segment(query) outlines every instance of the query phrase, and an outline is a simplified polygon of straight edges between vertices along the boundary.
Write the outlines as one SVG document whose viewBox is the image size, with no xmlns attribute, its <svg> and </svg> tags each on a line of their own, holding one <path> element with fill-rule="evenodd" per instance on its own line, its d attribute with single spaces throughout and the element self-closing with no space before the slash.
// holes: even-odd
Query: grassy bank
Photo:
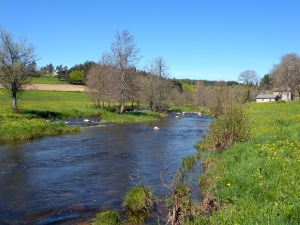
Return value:
<svg viewBox="0 0 300 225">
<path fill-rule="evenodd" d="M 126 113 L 122 115 L 117 114 L 101 109 L 94 109 L 92 102 L 88 99 L 84 93 L 78 92 L 41 91 L 33 90 L 24 92 L 22 96 L 22 100 L 18 101 L 20 113 L 13 113 L 11 107 L 11 100 L 9 95 L 5 89 L 0 89 L 0 142 L 22 139 L 27 139 L 64 133 L 78 130 L 81 128 L 75 127 L 69 127 L 62 123 L 53 123 L 52 121 L 56 119 L 71 118 L 81 118 L 95 116 L 101 116 L 101 119 L 105 121 L 118 122 L 140 122 L 160 119 L 166 115 L 151 112 L 149 111 Z"/>
<path fill-rule="evenodd" d="M 214 212 L 211 217 L 203 217 L 198 219 L 196 223 L 213 224 L 300 224 L 300 178 L 300 116 L 299 112 L 300 102 L 278 102 L 272 103 L 251 104 L 248 109 L 251 116 L 251 133 L 252 139 L 245 143 L 238 143 L 226 150 L 223 154 L 213 153 L 206 157 L 204 164 L 205 166 L 205 174 L 201 177 L 199 182 L 204 196 L 208 193 L 214 196 L 219 204 L 219 210 Z"/>
</svg>

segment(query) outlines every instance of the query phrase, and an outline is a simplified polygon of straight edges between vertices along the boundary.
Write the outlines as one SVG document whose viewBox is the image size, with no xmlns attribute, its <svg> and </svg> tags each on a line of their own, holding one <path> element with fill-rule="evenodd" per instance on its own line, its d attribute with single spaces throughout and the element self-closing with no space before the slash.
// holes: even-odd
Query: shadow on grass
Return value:
<svg viewBox="0 0 300 225">
<path fill-rule="evenodd" d="M 47 110 L 43 111 L 44 110 L 25 110 L 20 113 L 27 115 L 26 114 L 30 117 L 33 118 L 42 118 L 46 119 L 49 118 L 47 119 L 53 118 L 60 119 L 64 116 L 60 113 Z"/>
</svg>

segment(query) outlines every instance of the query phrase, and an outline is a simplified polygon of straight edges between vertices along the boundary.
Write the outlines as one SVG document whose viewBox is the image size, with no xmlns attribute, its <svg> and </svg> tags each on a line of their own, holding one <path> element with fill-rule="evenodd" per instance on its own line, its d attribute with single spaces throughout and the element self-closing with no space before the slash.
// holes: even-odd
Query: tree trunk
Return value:
<svg viewBox="0 0 300 225">
<path fill-rule="evenodd" d="M 247 94 L 247 98 L 246 103 L 249 103 L 250 97 L 250 89 L 248 89 Z"/>
<path fill-rule="evenodd" d="M 12 94 L 12 103 L 13 111 L 16 112 L 18 111 L 17 106 L 17 96 L 15 95 L 17 95 L 14 91 Z"/>
<path fill-rule="evenodd" d="M 120 114 L 123 114 L 124 108 L 124 93 L 122 90 L 121 97 L 121 103 Z"/>
</svg>

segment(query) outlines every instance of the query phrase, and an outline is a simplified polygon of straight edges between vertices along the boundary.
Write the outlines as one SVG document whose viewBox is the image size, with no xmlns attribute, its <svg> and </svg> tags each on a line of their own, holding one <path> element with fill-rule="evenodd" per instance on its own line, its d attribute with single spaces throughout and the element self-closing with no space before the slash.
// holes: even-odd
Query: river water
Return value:
<svg viewBox="0 0 300 225">
<path fill-rule="evenodd" d="M 167 194 L 167 190 L 163 187 L 160 177 L 161 171 L 166 182 L 171 182 L 160 159 L 165 162 L 170 173 L 174 173 L 184 157 L 195 153 L 194 146 L 204 132 L 207 125 L 212 119 L 208 117 L 191 114 L 180 115 L 180 120 L 175 119 L 176 113 L 162 120 L 145 123 L 121 124 L 103 124 L 99 126 L 82 129 L 79 133 L 4 144 L 0 145 L 0 224 L 80 224 L 85 221 L 89 221 L 98 212 L 109 209 L 122 211 L 121 203 L 127 191 L 139 182 L 138 173 L 145 184 L 149 186 L 160 194 Z M 156 125 L 160 130 L 153 130 Z"/>
</svg>

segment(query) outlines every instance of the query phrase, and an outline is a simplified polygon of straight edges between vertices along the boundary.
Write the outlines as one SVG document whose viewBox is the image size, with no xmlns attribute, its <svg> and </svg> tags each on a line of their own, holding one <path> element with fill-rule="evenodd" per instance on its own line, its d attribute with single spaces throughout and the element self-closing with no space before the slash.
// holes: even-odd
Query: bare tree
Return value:
<svg viewBox="0 0 300 225">
<path fill-rule="evenodd" d="M 143 88 L 142 90 L 145 101 L 148 102 L 149 106 L 151 111 L 154 111 L 156 101 L 157 85 L 158 81 L 158 77 L 153 74 L 149 72 L 146 76 L 139 78 L 143 81 L 139 83 L 141 83 L 143 84 Z"/>
<path fill-rule="evenodd" d="M 207 106 L 207 102 L 210 95 L 207 92 L 207 87 L 205 87 L 204 82 L 200 81 L 198 81 L 195 88 L 194 93 L 194 105 L 197 106 L 201 106 L 201 110 L 205 109 L 204 108 L 204 106 Z"/>
<path fill-rule="evenodd" d="M 124 106 L 128 83 L 128 74 L 129 70 L 135 66 L 139 61 L 141 57 L 139 55 L 140 49 L 136 45 L 134 40 L 134 36 L 130 34 L 128 30 L 124 30 L 120 33 L 118 30 L 115 36 L 116 41 L 111 44 L 111 52 L 106 54 L 106 59 L 109 63 L 111 65 L 118 69 L 119 76 L 120 90 L 119 89 L 120 96 L 120 100 L 121 104 L 120 113 L 122 114 L 124 110 Z"/>
<path fill-rule="evenodd" d="M 148 71 L 148 75 L 146 76 L 147 82 L 146 80 L 145 85 L 146 97 L 149 103 L 150 107 L 151 110 L 158 111 L 166 111 L 169 94 L 171 93 L 172 87 L 171 81 L 168 79 L 169 75 L 168 69 L 169 71 L 169 69 L 165 61 L 162 57 L 155 57 L 146 69 Z"/>
<path fill-rule="evenodd" d="M 28 45 L 26 38 L 20 38 L 19 42 L 15 42 L 11 34 L 5 30 L 0 27 L 0 84 L 10 92 L 12 100 L 12 107 L 14 111 L 18 111 L 17 103 L 17 99 L 24 89 L 29 83 L 29 77 L 34 74 L 37 60 L 35 53 L 35 47 L 31 44 Z"/>
<path fill-rule="evenodd" d="M 242 72 L 241 72 L 238 78 L 238 81 L 242 82 L 243 84 L 248 86 L 257 85 L 259 81 L 259 77 L 256 72 L 257 71 L 251 70 L 246 70 Z"/>
<path fill-rule="evenodd" d="M 285 88 L 287 92 L 289 88 L 292 90 L 292 100 L 294 99 L 295 91 L 298 91 L 300 94 L 300 58 L 297 54 L 293 53 L 289 54 L 287 54 L 281 57 L 281 62 L 278 64 L 273 66 L 273 68 L 271 72 L 271 76 L 275 81 L 276 85 L 279 87 Z"/>
<path fill-rule="evenodd" d="M 257 86 L 260 79 L 256 72 L 257 71 L 251 70 L 246 70 L 242 72 L 241 72 L 237 80 L 241 82 L 248 87 L 247 90 L 246 102 L 249 102 L 250 98 L 250 86 Z"/>
<path fill-rule="evenodd" d="M 107 65 L 100 63 L 92 66 L 90 70 L 88 72 L 86 78 L 86 87 L 85 92 L 93 101 L 96 109 L 101 107 L 104 108 L 104 103 L 106 100 L 109 104 L 109 102 L 116 101 L 116 97 L 115 90 L 117 87 L 115 82 L 116 78 L 116 73 L 117 75 L 115 68 L 114 68 L 109 65 Z M 101 104 L 102 101 L 102 106 Z"/>
</svg>

